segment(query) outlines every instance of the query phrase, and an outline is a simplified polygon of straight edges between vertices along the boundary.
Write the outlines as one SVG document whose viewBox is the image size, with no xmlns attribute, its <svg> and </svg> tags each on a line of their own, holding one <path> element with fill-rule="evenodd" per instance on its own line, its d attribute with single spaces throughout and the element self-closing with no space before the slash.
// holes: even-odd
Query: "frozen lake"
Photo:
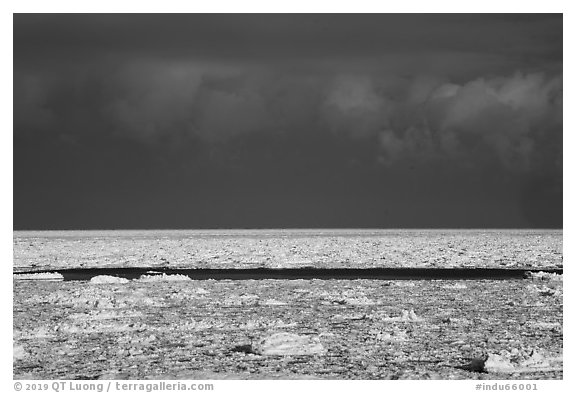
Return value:
<svg viewBox="0 0 576 393">
<path fill-rule="evenodd" d="M 140 231 L 14 231 L 14 271 L 65 268 L 162 267 L 169 268 L 236 269 L 243 268 L 444 268 L 561 268 L 563 264 L 562 243 L 562 230 L 341 230 L 320 229 L 316 230 L 201 230 L 167 231 L 158 230 Z"/>
<path fill-rule="evenodd" d="M 563 275 L 543 273 L 522 279 L 504 280 L 500 277 L 484 277 L 480 280 L 444 277 L 423 280 L 407 277 L 403 280 L 335 277 L 340 273 L 393 272 L 438 274 L 456 270 L 460 272 L 517 272 L 562 268 L 562 231 L 481 230 L 238 230 L 230 231 L 114 231 L 14 232 L 14 272 L 75 269 L 80 281 L 22 280 L 20 274 L 14 274 L 14 377 L 21 379 L 45 378 L 82 379 L 203 379 L 288 379 L 301 378 L 362 379 L 561 379 L 563 375 Z M 333 274 L 330 280 L 260 277 L 239 277 L 246 272 L 264 274 Z M 193 274 L 216 272 L 239 276 L 235 279 L 189 280 L 182 268 Z M 120 271 L 129 275 L 130 280 L 115 277 Z"/>
</svg>

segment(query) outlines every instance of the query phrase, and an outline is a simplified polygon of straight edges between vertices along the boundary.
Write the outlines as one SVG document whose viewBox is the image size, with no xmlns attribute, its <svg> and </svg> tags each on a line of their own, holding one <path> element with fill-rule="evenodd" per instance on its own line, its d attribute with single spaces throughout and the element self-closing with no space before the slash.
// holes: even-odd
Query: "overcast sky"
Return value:
<svg viewBox="0 0 576 393">
<path fill-rule="evenodd" d="M 14 15 L 14 229 L 35 229 L 368 227 L 375 228 L 424 227 L 471 228 L 562 227 L 562 16 L 549 14 L 317 15 L 93 15 Z"/>
</svg>

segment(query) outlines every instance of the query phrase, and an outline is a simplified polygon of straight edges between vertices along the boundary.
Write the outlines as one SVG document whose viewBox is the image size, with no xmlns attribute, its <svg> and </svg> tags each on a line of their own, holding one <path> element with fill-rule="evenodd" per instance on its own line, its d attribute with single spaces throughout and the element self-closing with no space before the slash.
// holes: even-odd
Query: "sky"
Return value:
<svg viewBox="0 0 576 393">
<path fill-rule="evenodd" d="M 562 228 L 562 85 L 562 14 L 15 14 L 13 51 L 14 229 L 330 228 Z"/>
</svg>

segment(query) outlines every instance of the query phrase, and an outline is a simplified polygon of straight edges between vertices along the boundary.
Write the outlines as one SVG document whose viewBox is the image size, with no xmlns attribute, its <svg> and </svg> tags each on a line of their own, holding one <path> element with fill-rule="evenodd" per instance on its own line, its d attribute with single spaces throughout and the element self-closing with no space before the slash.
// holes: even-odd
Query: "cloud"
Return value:
<svg viewBox="0 0 576 393">
<path fill-rule="evenodd" d="M 263 96 L 253 89 L 243 88 L 229 91 L 207 87 L 203 87 L 201 92 L 197 98 L 197 105 L 193 110 L 197 117 L 197 130 L 200 136 L 206 140 L 213 141 L 227 140 L 232 137 L 248 133 L 261 131 L 273 127 L 273 120 L 268 112 L 267 104 Z"/>
<path fill-rule="evenodd" d="M 555 129 L 561 128 L 562 15 L 310 15 L 189 15 L 15 15 L 15 125 L 18 132 L 34 130 L 71 135 L 107 133 L 151 143 L 192 138 L 215 144 L 253 133 L 274 133 L 298 135 L 373 139 L 383 150 L 373 158 L 391 165 L 407 160 L 458 160 L 471 167 L 496 161 L 507 170 L 529 170 L 531 165 L 549 162 L 551 154 L 542 154 L 537 146 Z"/>
<path fill-rule="evenodd" d="M 377 94 L 375 83 L 370 77 L 362 76 L 342 76 L 334 79 L 332 86 L 325 99 L 322 110 L 329 127 L 335 133 L 344 133 L 352 137 L 361 137 L 371 134 L 376 130 L 389 127 L 390 117 L 394 110 L 394 102 L 384 95 Z"/>
<path fill-rule="evenodd" d="M 544 167 L 550 169 L 561 166 L 556 158 L 561 153 L 562 105 L 562 76 L 557 74 L 517 72 L 507 76 L 483 77 L 460 83 L 451 82 L 442 77 L 428 75 L 400 76 L 385 74 L 343 74 L 320 76 L 303 73 L 285 73 L 269 69 L 208 66 L 185 62 L 152 62 L 52 76 L 21 73 L 15 74 L 15 129 L 49 131 L 79 138 L 84 133 L 107 133 L 148 143 L 166 142 L 176 144 L 190 138 L 208 143 L 221 143 L 250 134 L 269 135 L 289 134 L 305 140 L 315 136 L 373 140 L 380 148 L 372 159 L 387 167 L 415 162 L 439 163 L 456 162 L 463 168 L 471 169 L 497 165 L 506 171 L 525 172 Z"/>
<path fill-rule="evenodd" d="M 485 164 L 495 157 L 505 169 L 516 171 L 528 171 L 532 169 L 536 141 L 543 137 L 548 138 L 558 138 L 557 129 L 561 129 L 562 119 L 561 95 L 562 91 L 562 77 L 557 75 L 546 75 L 542 73 L 517 73 L 509 77 L 480 78 L 458 86 L 448 85 L 440 87 L 429 102 L 431 124 L 445 154 L 450 155 L 456 154 L 469 157 Z"/>
<path fill-rule="evenodd" d="M 497 165 L 506 171 L 523 172 L 538 170 L 537 166 L 543 164 L 535 157 L 543 152 L 539 148 L 542 139 L 560 140 L 554 144 L 557 150 L 547 152 L 549 159 L 560 153 L 562 120 L 562 76 L 555 74 L 517 72 L 511 75 L 488 78 L 478 78 L 459 84 L 432 77 L 405 78 L 350 76 L 335 78 L 322 107 L 322 113 L 329 129 L 336 134 L 345 134 L 352 138 L 371 138 L 376 137 L 381 148 L 377 161 L 389 167 L 397 164 L 402 165 L 412 162 L 457 162 L 464 168 L 478 168 Z"/>
<path fill-rule="evenodd" d="M 194 68 L 170 64 L 157 65 L 153 64 L 136 67 L 127 67 L 111 75 L 111 79 L 102 81 L 107 90 L 106 99 L 100 103 L 101 108 L 95 108 L 116 133 L 123 134 L 128 134 L 135 138 L 155 140 L 163 134 L 183 133 L 192 132 L 195 126 L 192 109 L 202 81 L 202 73 Z"/>
<path fill-rule="evenodd" d="M 400 222 L 457 222 L 471 206 L 484 206 L 474 212 L 482 226 L 490 222 L 521 223 L 518 200 L 526 211 L 538 209 L 538 225 L 557 225 L 561 217 L 556 208 L 562 196 L 562 15 L 155 15 L 18 15 L 14 16 L 14 109 L 15 169 L 19 198 L 31 198 L 24 212 L 36 203 L 31 196 L 41 194 L 43 185 L 51 185 L 55 201 L 66 200 L 68 192 L 78 192 L 78 211 L 92 211 L 81 204 L 97 191 L 107 192 L 112 206 L 119 187 L 127 192 L 127 207 L 152 187 L 172 209 L 173 195 L 182 195 L 182 204 L 175 216 L 186 209 L 190 197 L 205 189 L 207 207 L 213 203 L 215 194 L 236 197 L 241 194 L 256 207 L 278 199 L 292 204 L 296 213 L 302 203 L 290 201 L 300 195 L 309 201 L 310 212 L 323 207 L 325 200 L 341 200 L 325 211 L 326 217 L 336 217 L 338 212 L 357 207 L 356 213 L 374 223 L 388 222 L 388 211 L 396 210 Z M 430 221 L 402 218 L 412 213 L 420 205 Z M 457 205 L 456 221 L 441 221 Z M 255 187 L 260 187 L 262 198 L 252 201 Z"/>
</svg>

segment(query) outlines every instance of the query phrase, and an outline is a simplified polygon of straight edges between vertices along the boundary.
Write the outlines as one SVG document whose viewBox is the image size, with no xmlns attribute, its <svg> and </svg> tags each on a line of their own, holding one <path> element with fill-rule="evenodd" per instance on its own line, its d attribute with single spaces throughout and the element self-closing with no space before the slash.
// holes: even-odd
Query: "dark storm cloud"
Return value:
<svg viewBox="0 0 576 393">
<path fill-rule="evenodd" d="M 14 24 L 15 226 L 84 226 L 520 226 L 561 226 L 562 168 L 562 17 L 553 15 L 15 15 Z M 63 215 L 60 221 L 46 212 L 51 204 Z M 48 194 L 43 203 L 34 199 L 40 192 Z M 74 201 L 59 207 L 65 194 Z M 25 212 L 33 204 L 38 218 Z"/>
</svg>

